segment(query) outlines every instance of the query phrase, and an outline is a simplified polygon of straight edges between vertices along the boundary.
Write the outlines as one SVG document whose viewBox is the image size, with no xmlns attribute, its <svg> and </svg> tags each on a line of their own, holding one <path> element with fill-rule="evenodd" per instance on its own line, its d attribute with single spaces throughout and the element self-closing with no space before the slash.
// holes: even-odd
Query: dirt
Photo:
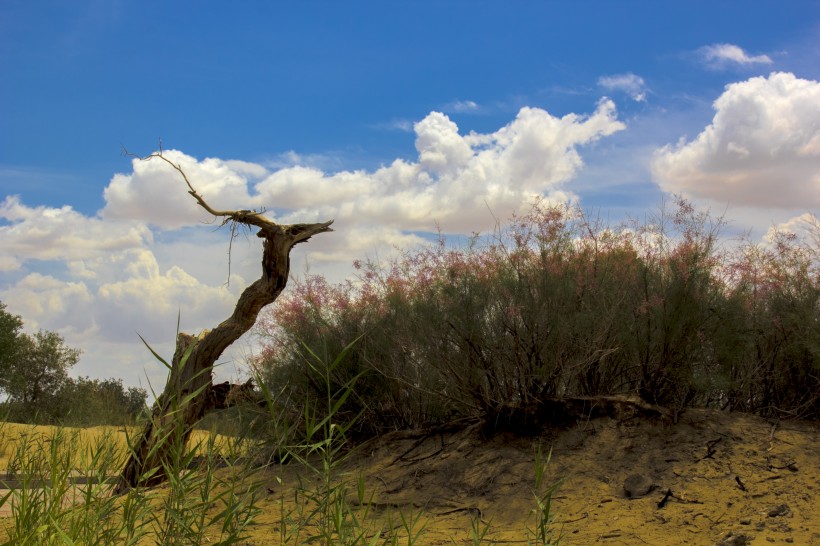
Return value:
<svg viewBox="0 0 820 546">
<path fill-rule="evenodd" d="M 546 471 L 546 485 L 561 481 L 552 499 L 553 529 L 561 535 L 561 544 L 662 545 L 678 544 L 717 545 L 820 544 L 820 422 L 770 421 L 749 415 L 690 409 L 675 418 L 643 412 L 606 413 L 527 436 L 501 432 L 490 433 L 483 424 L 466 422 L 439 431 L 409 431 L 392 433 L 358 447 L 338 470 L 352 478 L 362 472 L 370 511 L 383 519 L 392 513 L 394 525 L 401 527 L 397 515 L 423 514 L 424 531 L 416 545 L 473 544 L 471 527 L 488 530 L 483 544 L 527 544 L 528 530 L 534 528 L 536 454 L 552 455 Z M 310 478 L 299 474 L 298 465 L 285 465 L 267 470 L 259 518 L 249 529 L 252 534 L 246 544 L 257 546 L 277 544 L 283 511 L 291 508 L 295 486 L 300 483 L 311 487 Z M 10 454 L 12 445 L 4 440 L 0 459 Z M 349 501 L 356 503 L 353 483 Z M 14 431 L 6 426 L 7 440 Z"/>
<path fill-rule="evenodd" d="M 527 544 L 527 528 L 534 528 L 534 488 L 537 451 L 552 454 L 546 473 L 549 484 L 562 480 L 553 497 L 554 529 L 562 535 L 561 544 L 739 544 L 820 544 L 820 424 L 795 421 L 772 422 L 753 416 L 705 410 L 688 410 L 673 420 L 638 415 L 602 417 L 586 420 L 530 438 L 502 432 L 490 435 L 478 424 L 448 431 L 394 432 L 359 448 L 343 467 L 351 475 L 361 470 L 366 476 L 366 487 L 373 510 L 424 511 L 426 527 L 419 544 L 473 544 L 470 529 L 474 523 L 489 527 L 484 544 Z M 272 468 L 260 523 L 253 526 L 252 545 L 277 544 L 279 501 L 292 498 L 293 467 Z M 283 486 L 272 477 L 285 477 Z"/>
</svg>

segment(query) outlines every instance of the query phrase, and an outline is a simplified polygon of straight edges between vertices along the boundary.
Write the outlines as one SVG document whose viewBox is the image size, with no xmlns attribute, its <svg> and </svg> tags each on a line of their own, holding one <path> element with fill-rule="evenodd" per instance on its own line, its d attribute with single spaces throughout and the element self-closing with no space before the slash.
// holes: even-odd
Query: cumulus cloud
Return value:
<svg viewBox="0 0 820 546">
<path fill-rule="evenodd" d="M 33 331 L 39 329 L 55 330 L 74 339 L 88 335 L 97 328 L 92 313 L 93 295 L 86 283 L 61 280 L 53 276 L 36 273 L 30 273 L 10 287 L 0 292 L 0 298 L 14 313 L 22 316 L 27 328 Z"/>
<path fill-rule="evenodd" d="M 196 332 L 213 327 L 232 313 L 239 294 L 247 284 L 241 276 L 232 274 L 229 287 L 225 283 L 226 267 L 224 238 L 213 245 L 186 248 L 172 243 L 175 265 L 161 265 L 150 249 L 136 248 L 90 259 L 70 262 L 68 275 L 31 273 L 16 281 L 0 288 L 0 300 L 7 304 L 11 312 L 22 316 L 28 331 L 43 329 L 57 332 L 64 337 L 68 345 L 82 349 L 83 353 L 74 373 L 96 377 L 120 377 L 129 385 L 145 384 L 146 375 L 160 390 L 166 373 L 137 338 L 140 333 L 162 356 L 171 357 L 178 316 L 183 331 Z M 226 352 L 219 362 L 242 362 L 238 348 Z M 217 269 L 214 282 L 203 281 L 202 267 Z M 217 374 L 223 380 L 236 375 L 236 367 L 232 364 Z M 257 243 L 253 267 L 243 269 L 259 275 L 259 249 Z"/>
<path fill-rule="evenodd" d="M 130 252 L 119 257 L 124 274 L 120 280 L 102 285 L 98 288 L 96 313 L 103 332 L 108 340 L 122 340 L 133 339 L 137 330 L 144 335 L 149 334 L 156 339 L 173 339 L 173 332 L 164 327 L 155 325 L 175 316 L 179 311 L 189 328 L 197 330 L 213 326 L 214 319 L 222 320 L 232 312 L 240 288 L 245 286 L 245 280 L 236 277 L 232 279 L 231 288 L 205 285 L 180 266 L 173 266 L 162 272 L 155 257 L 149 250 L 141 249 Z M 129 317 L 125 323 L 122 319 L 123 315 Z"/>
<path fill-rule="evenodd" d="M 758 55 L 750 55 L 739 46 L 732 44 L 721 43 L 704 46 L 698 50 L 699 55 L 710 68 L 722 69 L 731 66 L 749 66 L 763 64 L 763 65 L 772 64 L 772 59 L 768 56 L 764 54 Z"/>
<path fill-rule="evenodd" d="M 574 177 L 583 164 L 577 148 L 623 129 L 612 100 L 602 100 L 590 116 L 571 114 L 558 118 L 539 108 L 522 108 L 514 120 L 493 133 L 460 133 L 458 126 L 443 113 L 433 112 L 415 124 L 417 161 L 397 160 L 374 171 L 341 171 L 329 173 L 317 167 L 298 165 L 279 168 L 255 182 L 247 173 L 259 173 L 245 165 L 241 172 L 231 168 L 232 162 L 211 158 L 201 161 L 177 151 L 165 151 L 167 157 L 182 167 L 211 206 L 222 208 L 266 208 L 282 223 L 336 219 L 338 227 L 378 225 L 381 229 L 431 231 L 437 224 L 447 232 L 461 232 L 475 230 L 476 218 L 488 215 L 488 207 L 503 218 L 538 194 L 562 201 L 572 196 L 561 186 Z M 193 202 L 176 172 L 158 160 L 147 162 L 134 160 L 132 174 L 117 174 L 105 190 L 106 206 L 102 213 L 103 218 L 140 218 L 169 230 L 209 219 Z"/>
<path fill-rule="evenodd" d="M 574 177 L 583 164 L 577 148 L 625 128 L 617 118 L 614 102 L 602 100 L 593 114 L 586 116 L 571 114 L 558 118 L 539 108 L 522 108 L 514 120 L 493 133 L 460 133 L 458 126 L 443 113 L 433 112 L 415 124 L 417 161 L 397 160 L 372 172 L 350 170 L 330 174 L 314 168 L 297 167 L 279 170 L 257 184 L 254 204 L 260 206 L 264 204 L 290 210 L 282 217 L 282 221 L 301 221 L 335 217 L 338 224 L 369 224 L 396 229 L 429 231 L 437 224 L 447 232 L 468 232 L 475 229 L 477 218 L 486 216 L 488 207 L 503 217 L 520 207 L 538 193 L 562 201 L 571 195 L 563 189 L 563 184 Z"/>
<path fill-rule="evenodd" d="M 16 196 L 8 196 L 0 205 L 0 217 L 10 223 L 0 227 L 0 238 L 3 242 L 4 252 L 0 264 L 0 271 L 18 270 L 26 260 L 58 260 L 73 261 L 92 258 L 125 249 L 142 246 L 152 241 L 152 235 L 145 225 L 129 222 L 123 223 L 105 222 L 99 218 L 89 217 L 75 211 L 71 207 L 53 208 L 40 206 L 28 207 Z"/>
<path fill-rule="evenodd" d="M 760 207 L 778 207 L 784 209 L 806 209 L 820 206 L 820 92 L 820 82 L 801 79 L 790 73 L 773 73 L 768 77 L 757 77 L 727 86 L 724 92 L 714 103 L 715 114 L 711 123 L 693 140 L 665 146 L 656 152 L 652 165 L 653 176 L 663 190 L 724 203 Z"/>
<path fill-rule="evenodd" d="M 351 226 L 350 229 L 340 230 L 328 235 L 312 239 L 310 245 L 301 248 L 306 254 L 307 263 L 317 265 L 344 264 L 346 270 L 349 274 L 349 266 L 355 260 L 366 256 L 383 259 L 387 259 L 400 251 L 406 251 L 431 242 L 415 233 L 407 233 L 397 229 L 377 229 L 367 226 Z M 343 280 L 344 276 L 333 280 Z"/>
<path fill-rule="evenodd" d="M 136 332 L 147 334 L 160 341 L 173 339 L 174 331 L 167 326 L 173 322 L 178 312 L 182 312 L 185 325 L 194 330 L 213 326 L 214 318 L 223 319 L 231 313 L 239 291 L 247 284 L 242 278 L 234 275 L 231 280 L 231 287 L 206 285 L 183 269 L 184 264 L 161 270 L 153 253 L 147 249 L 134 249 L 113 254 L 105 259 L 105 264 L 96 263 L 94 269 L 109 269 L 116 272 L 115 279 L 100 281 L 101 274 L 91 279 L 68 280 L 32 272 L 0 292 L 0 299 L 24 318 L 28 327 L 55 330 L 68 336 L 75 341 L 85 340 L 90 336 L 99 336 L 110 341 L 137 341 Z"/>
<path fill-rule="evenodd" d="M 609 91 L 615 90 L 624 92 L 637 102 L 646 102 L 646 86 L 643 78 L 632 73 L 626 73 L 608 76 L 603 76 L 598 79 L 598 85 Z"/>
<path fill-rule="evenodd" d="M 176 228 L 211 221 L 209 215 L 197 205 L 188 193 L 188 189 L 176 171 L 159 158 L 144 160 L 134 158 L 132 162 L 132 174 L 116 174 L 104 191 L 105 205 L 101 216 L 107 220 L 137 220 L 164 228 Z M 207 158 L 201 161 L 176 150 L 165 150 L 163 155 L 183 170 L 191 181 L 195 181 L 197 191 L 212 205 L 224 209 L 242 209 L 250 200 L 247 191 L 249 180 L 254 175 L 261 175 L 267 172 L 263 167 L 246 162 L 226 161 L 214 158 Z"/>
<path fill-rule="evenodd" d="M 792 234 L 802 243 L 812 246 L 816 249 L 820 248 L 820 219 L 814 214 L 809 211 L 798 216 L 793 217 L 786 221 L 770 227 L 763 237 L 764 243 L 772 243 L 776 238 L 778 234 Z"/>
</svg>

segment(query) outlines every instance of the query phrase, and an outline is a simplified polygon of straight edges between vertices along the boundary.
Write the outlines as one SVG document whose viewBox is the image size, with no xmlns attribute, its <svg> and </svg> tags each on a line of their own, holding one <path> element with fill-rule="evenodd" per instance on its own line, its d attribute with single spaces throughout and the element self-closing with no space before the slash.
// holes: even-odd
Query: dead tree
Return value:
<svg viewBox="0 0 820 546">
<path fill-rule="evenodd" d="M 294 245 L 304 242 L 314 235 L 331 231 L 332 220 L 324 223 L 281 225 L 266 218 L 262 212 L 247 210 L 216 210 L 210 207 L 194 188 L 180 166 L 170 161 L 160 152 L 142 159 L 158 158 L 165 161 L 179 172 L 188 187 L 188 192 L 202 208 L 221 221 L 223 225 L 229 224 L 233 235 L 238 227 L 258 228 L 257 236 L 263 240 L 262 272 L 260 278 L 243 290 L 232 315 L 216 327 L 197 336 L 179 333 L 166 387 L 153 405 L 151 418 L 132 447 L 132 451 L 115 488 L 115 493 L 122 493 L 133 487 L 158 485 L 167 478 L 165 468 L 169 467 L 174 447 L 185 445 L 196 423 L 209 411 L 229 405 L 234 391 L 250 388 L 246 386 L 213 385 L 213 366 L 224 350 L 252 327 L 261 309 L 276 300 L 286 286 L 290 268 L 290 252 Z"/>
</svg>

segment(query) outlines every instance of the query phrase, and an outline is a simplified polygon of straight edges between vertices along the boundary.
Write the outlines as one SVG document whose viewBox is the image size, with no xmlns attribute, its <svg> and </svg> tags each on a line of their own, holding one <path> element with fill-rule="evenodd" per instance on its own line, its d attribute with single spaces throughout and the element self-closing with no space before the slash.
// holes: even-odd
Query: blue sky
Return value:
<svg viewBox="0 0 820 546">
<path fill-rule="evenodd" d="M 56 330 L 85 352 L 76 373 L 121 377 L 131 385 L 159 374 L 138 344 L 138 331 L 169 352 L 178 310 L 186 330 L 205 328 L 223 319 L 242 285 L 256 277 L 257 249 L 250 242 L 236 250 L 235 280 L 226 289 L 226 234 L 199 226 L 201 217 L 172 176 L 121 155 L 121 145 L 142 155 L 156 150 L 159 139 L 222 206 L 265 206 L 281 221 L 337 218 L 338 233 L 298 253 L 295 268 L 344 278 L 353 259 L 387 254 L 395 247 L 417 244 L 438 225 L 453 235 L 492 228 L 492 213 L 503 218 L 537 194 L 557 201 L 569 199 L 614 219 L 642 214 L 670 193 L 681 193 L 703 206 L 728 214 L 736 231 L 749 230 L 759 239 L 771 225 L 791 225 L 820 206 L 820 5 L 816 2 L 487 2 L 475 1 L 246 3 L 2 0 L 0 8 L 0 205 L 0 298 L 32 328 Z M 226 360 L 241 362 L 241 350 Z"/>
</svg>

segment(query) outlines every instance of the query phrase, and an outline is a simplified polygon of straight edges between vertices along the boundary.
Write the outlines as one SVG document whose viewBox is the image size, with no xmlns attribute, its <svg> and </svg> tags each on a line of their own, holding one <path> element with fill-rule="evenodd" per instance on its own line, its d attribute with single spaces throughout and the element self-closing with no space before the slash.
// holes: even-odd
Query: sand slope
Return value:
<svg viewBox="0 0 820 546">
<path fill-rule="evenodd" d="M 371 513 L 383 519 L 392 514 L 424 511 L 426 528 L 418 544 L 472 544 L 470 526 L 489 527 L 483 544 L 524 544 L 535 522 L 532 512 L 536 451 L 552 452 L 547 480 L 563 480 L 554 497 L 555 529 L 563 532 L 562 544 L 668 545 L 673 544 L 820 544 L 820 423 L 792 421 L 772 422 L 753 416 L 704 410 L 688 410 L 674 424 L 671 420 L 630 414 L 584 420 L 528 438 L 505 433 L 488 435 L 479 423 L 466 422 L 438 431 L 409 431 L 389 434 L 359 447 L 338 470 L 349 477 L 364 472 Z M 286 465 L 266 470 L 260 514 L 247 544 L 258 546 L 278 543 L 283 508 L 288 511 L 296 486 L 316 487 L 315 479 L 297 465 Z M 46 427 L 5 426 L 0 443 L 0 457 L 12 454 L 16 435 L 49 433 Z M 124 446 L 122 431 L 99 428 L 80 432 L 93 438 L 112 433 Z"/>
<path fill-rule="evenodd" d="M 533 491 L 536 449 L 552 450 L 549 477 L 564 480 L 555 497 L 556 527 L 563 532 L 563 544 L 769 544 L 773 543 L 820 544 L 820 432 L 818 424 L 792 421 L 775 423 L 753 416 L 692 409 L 682 414 L 677 423 L 644 417 L 592 419 L 530 439 L 500 433 L 487 439 L 478 426 L 440 433 L 410 432 L 394 433 L 361 447 L 345 466 L 348 471 L 364 470 L 376 510 L 424 508 L 428 517 L 422 544 L 468 544 L 473 518 L 491 526 L 486 538 L 501 544 L 526 544 L 526 528 L 533 525 Z M 266 513 L 254 529 L 253 544 L 275 544 L 277 500 L 291 495 L 272 480 L 264 503 Z M 271 475 L 293 473 L 293 468 L 273 469 Z M 286 478 L 284 489 L 296 481 Z"/>
</svg>

